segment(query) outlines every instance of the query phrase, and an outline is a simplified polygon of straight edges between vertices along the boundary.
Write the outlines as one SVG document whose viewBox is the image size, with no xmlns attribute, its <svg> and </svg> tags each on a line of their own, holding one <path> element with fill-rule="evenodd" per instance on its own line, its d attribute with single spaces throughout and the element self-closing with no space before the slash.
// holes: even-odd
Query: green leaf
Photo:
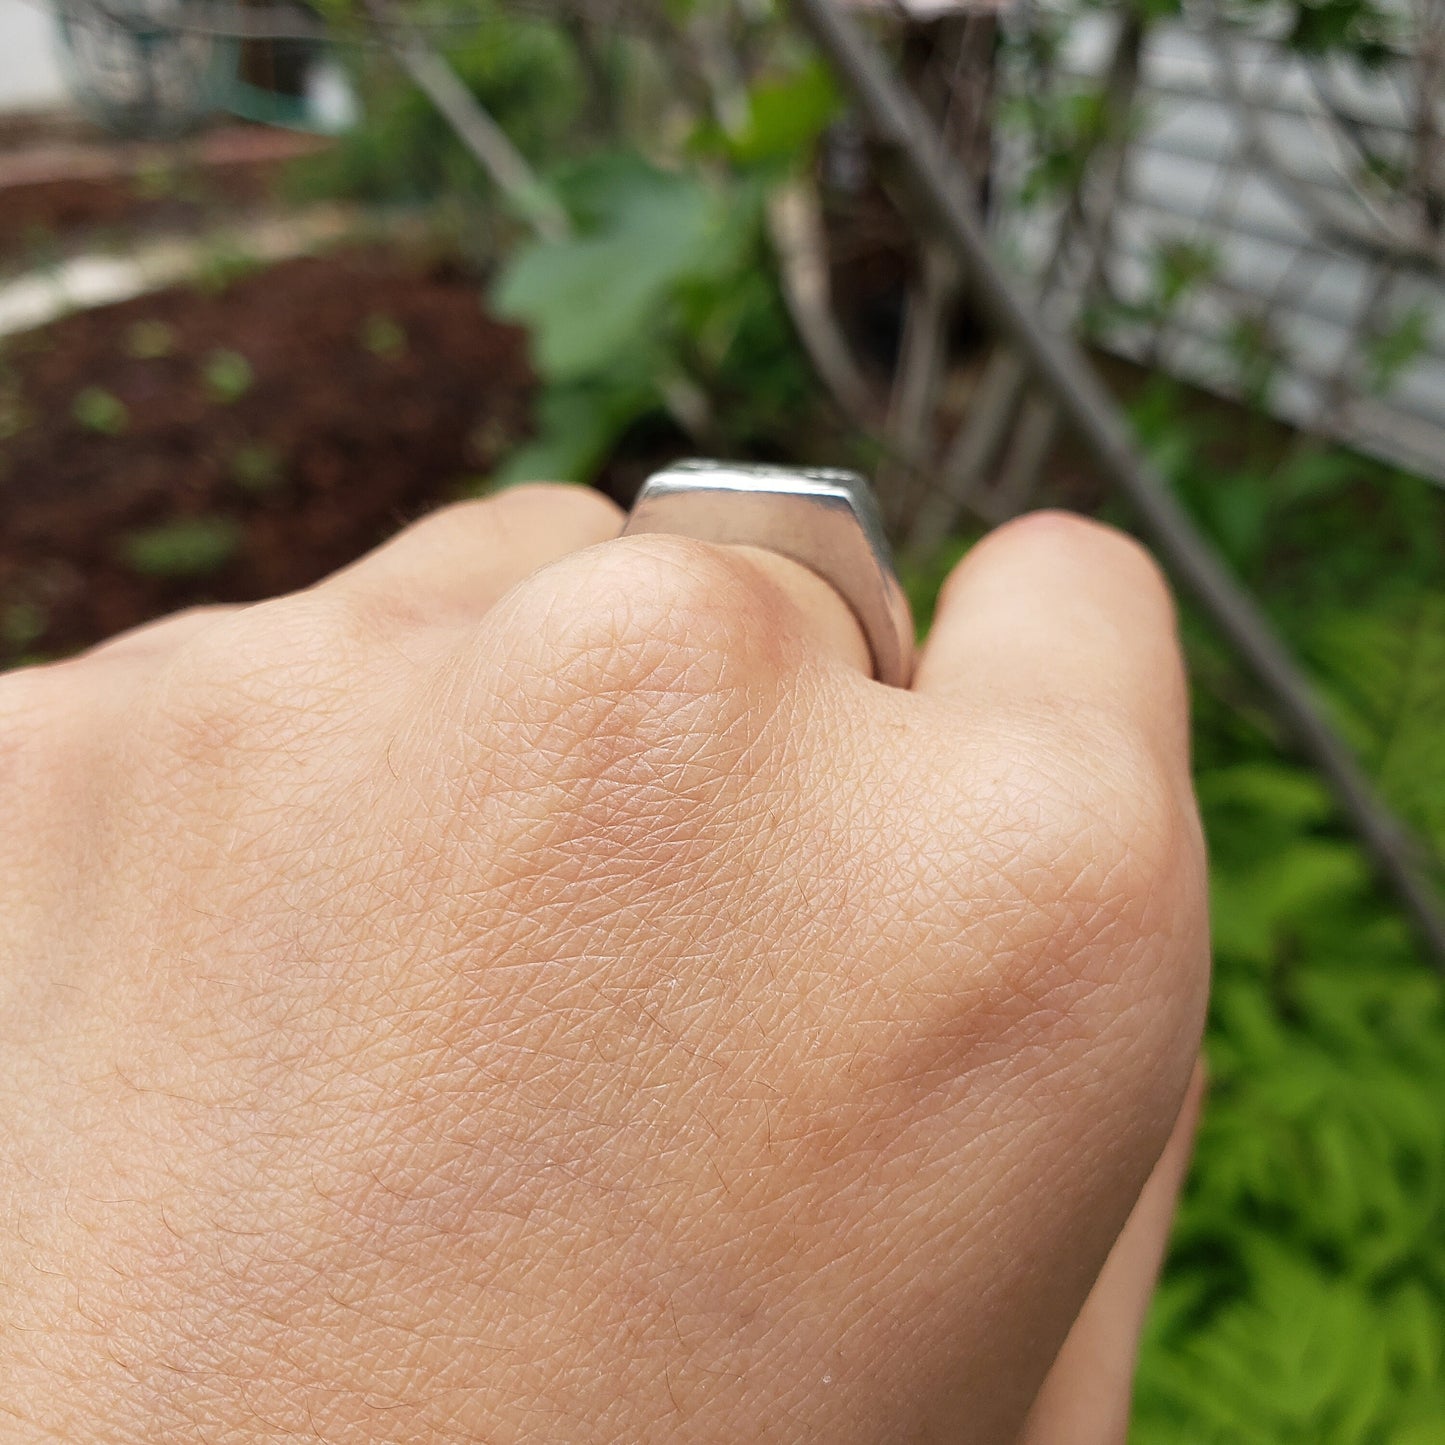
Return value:
<svg viewBox="0 0 1445 1445">
<path fill-rule="evenodd" d="M 1218 248 L 1185 238 L 1168 240 L 1160 245 L 1154 257 L 1154 283 L 1158 307 L 1163 312 L 1170 312 L 1190 293 L 1214 275 L 1218 268 Z"/>
<path fill-rule="evenodd" d="M 1307 448 L 1290 457 L 1275 473 L 1274 487 L 1284 505 L 1321 501 L 1336 494 L 1359 479 L 1361 469 L 1357 459 L 1348 452 L 1331 448 Z"/>
<path fill-rule="evenodd" d="M 158 578 L 189 578 L 203 576 L 216 571 L 236 553 L 242 540 L 242 529 L 234 520 L 222 517 L 207 517 L 172 521 L 153 528 L 132 532 L 121 539 L 120 557 L 135 573 Z"/>
<path fill-rule="evenodd" d="M 87 387 L 77 394 L 72 404 L 72 416 L 78 424 L 87 430 L 109 436 L 119 436 L 128 429 L 130 421 L 129 410 L 121 400 L 105 389 L 98 387 Z"/>
<path fill-rule="evenodd" d="M 582 482 L 594 474 L 625 429 L 659 405 L 655 389 L 643 378 L 628 379 L 624 376 L 608 382 L 578 382 L 547 387 L 538 404 L 538 437 L 508 454 L 490 480 L 495 488 L 536 480 Z"/>
<path fill-rule="evenodd" d="M 841 109 L 841 97 L 828 67 L 816 61 L 795 74 L 761 82 L 750 92 L 747 122 L 736 135 L 722 139 L 725 151 L 740 165 L 806 161 L 819 138 Z"/>
<path fill-rule="evenodd" d="M 251 389 L 255 374 L 246 358 L 235 350 L 219 349 L 208 356 L 203 367 L 203 376 L 207 391 L 212 400 L 225 405 L 235 403 Z"/>
<path fill-rule="evenodd" d="M 127 349 L 132 356 L 141 359 L 155 359 L 171 355 L 175 351 L 176 339 L 172 327 L 163 322 L 151 319 L 138 321 L 132 324 L 127 332 L 126 341 Z"/>
<path fill-rule="evenodd" d="M 1416 305 L 1395 318 L 1389 326 L 1369 339 L 1365 349 L 1369 387 L 1378 394 L 1388 391 L 1402 373 L 1426 350 L 1429 340 L 1429 313 L 1425 305 Z"/>
<path fill-rule="evenodd" d="M 1317 776 L 1300 768 L 1272 762 L 1245 761 L 1225 767 L 1214 768 L 1200 775 L 1197 785 L 1202 807 L 1211 812 L 1228 807 L 1244 809 L 1250 816 L 1252 827 L 1259 828 L 1262 819 L 1277 819 L 1295 825 L 1320 823 L 1331 815 L 1334 805 L 1328 790 Z"/>
<path fill-rule="evenodd" d="M 546 379 L 563 382 L 601 373 L 655 334 L 664 321 L 678 283 L 718 265 L 719 240 L 725 235 L 726 215 L 718 197 L 698 180 L 630 163 L 611 168 L 605 192 L 589 177 L 588 196 L 601 210 L 593 230 L 576 238 L 524 247 L 502 271 L 492 301 L 500 314 L 532 328 L 535 362 Z"/>
</svg>

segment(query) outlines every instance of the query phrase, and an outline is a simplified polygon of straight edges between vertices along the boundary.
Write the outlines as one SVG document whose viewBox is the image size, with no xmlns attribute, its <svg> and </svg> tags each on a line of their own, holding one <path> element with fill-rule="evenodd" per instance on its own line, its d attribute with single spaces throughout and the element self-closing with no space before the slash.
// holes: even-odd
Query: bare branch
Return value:
<svg viewBox="0 0 1445 1445">
<path fill-rule="evenodd" d="M 832 311 L 825 236 L 817 193 L 811 182 L 801 177 L 779 186 L 770 196 L 767 207 L 768 231 L 778 263 L 785 300 L 800 338 L 820 379 L 844 414 L 867 421 L 877 413 L 876 399 Z"/>
<path fill-rule="evenodd" d="M 1127 154 L 1128 125 L 1138 82 L 1144 32 L 1143 19 L 1131 9 L 1121 17 L 1104 87 L 1105 117 L 1095 149 L 1079 172 L 1068 199 L 1052 255 L 1043 274 L 1043 296 L 1051 324 L 1061 328 L 1073 325 L 1086 298 L 1097 288 Z M 1005 348 L 991 358 L 977 398 L 948 451 L 937 496 L 918 512 L 909 544 L 916 549 L 956 526 L 961 507 L 974 498 L 1004 445 L 1027 390 L 1027 372 L 1016 356 Z M 1015 440 L 1005 474 L 1006 487 L 993 510 L 1009 516 L 1032 491 L 1057 431 L 1057 418 L 1048 419 L 1046 403 L 1037 400 L 1028 406 L 1029 441 Z"/>
<path fill-rule="evenodd" d="M 1036 492 L 1042 470 L 1060 433 L 1060 415 L 1057 406 L 1046 396 L 1034 395 L 1025 404 L 999 477 L 992 490 L 993 511 L 1004 517 L 1015 516 L 1028 509 Z"/>
<path fill-rule="evenodd" d="M 1241 127 L 1243 158 L 1266 171 L 1286 196 L 1327 235 L 1381 258 L 1438 269 L 1445 264 L 1445 246 L 1413 217 L 1390 213 L 1355 182 L 1346 177 L 1347 188 L 1362 214 L 1355 216 L 1328 202 L 1315 186 L 1298 176 L 1279 154 L 1268 133 L 1258 105 L 1241 80 L 1241 48 L 1237 31 L 1224 19 L 1218 0 L 1210 0 L 1203 6 L 1208 34 L 1218 59 L 1217 74 Z M 1426 98 L 1426 105 L 1433 106 L 1433 98 Z"/>
<path fill-rule="evenodd" d="M 904 322 L 901 351 L 888 410 L 886 433 L 899 453 L 912 459 L 914 470 L 921 469 L 933 453 L 932 430 L 945 368 L 947 332 L 959 286 L 956 264 L 950 252 L 924 241 L 922 245 L 922 275 L 910 292 Z M 894 502 L 895 517 L 904 513 L 907 499 L 897 477 L 888 478 L 881 488 L 886 500 Z"/>
<path fill-rule="evenodd" d="M 386 45 L 402 68 L 437 109 L 503 195 L 542 239 L 556 241 L 568 235 L 571 228 L 566 211 L 514 144 L 440 54 L 416 33 L 402 26 L 385 0 L 362 0 L 369 15 L 379 24 Z"/>
<path fill-rule="evenodd" d="M 967 422 L 959 428 L 943 462 L 938 482 L 918 509 L 909 532 L 908 550 L 919 551 L 937 538 L 949 534 L 964 511 L 979 507 L 981 484 L 1005 442 L 1026 386 L 1027 370 L 1014 348 L 1002 343 L 991 354 L 969 404 Z"/>
</svg>

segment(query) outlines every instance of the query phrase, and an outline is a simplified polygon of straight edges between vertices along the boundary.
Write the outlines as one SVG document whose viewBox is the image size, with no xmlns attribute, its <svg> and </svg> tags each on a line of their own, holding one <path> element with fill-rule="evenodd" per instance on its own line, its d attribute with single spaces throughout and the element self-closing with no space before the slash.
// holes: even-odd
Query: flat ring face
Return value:
<svg viewBox="0 0 1445 1445">
<path fill-rule="evenodd" d="M 643 484 L 622 533 L 669 532 L 711 542 L 762 547 L 798 562 L 826 580 L 852 608 L 871 650 L 876 679 L 891 686 L 908 687 L 914 663 L 914 631 L 909 607 L 895 575 L 884 530 L 869 486 L 857 473 L 827 469 L 797 469 L 707 461 L 684 461 L 653 475 Z"/>
</svg>

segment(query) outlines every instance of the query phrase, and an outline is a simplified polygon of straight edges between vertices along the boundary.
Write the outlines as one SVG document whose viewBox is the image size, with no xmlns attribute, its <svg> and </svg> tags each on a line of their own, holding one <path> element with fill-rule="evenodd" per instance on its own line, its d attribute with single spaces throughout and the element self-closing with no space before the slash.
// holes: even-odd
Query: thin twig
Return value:
<svg viewBox="0 0 1445 1445">
<path fill-rule="evenodd" d="M 1202 6 L 1208 36 L 1215 50 L 1222 88 L 1240 125 L 1243 157 L 1266 172 L 1285 195 L 1326 234 L 1376 256 L 1437 269 L 1445 262 L 1445 245 L 1412 218 L 1389 213 L 1351 178 L 1345 177 L 1347 191 L 1365 218 L 1347 214 L 1328 202 L 1317 187 L 1296 173 L 1279 153 L 1260 114 L 1259 105 L 1242 80 L 1241 44 L 1236 29 L 1225 19 L 1218 0 L 1209 0 Z"/>
<path fill-rule="evenodd" d="M 1036 493 L 1043 470 L 1061 430 L 1061 419 L 1058 407 L 1045 395 L 1032 395 L 1025 403 L 998 478 L 991 490 L 995 511 L 1006 517 L 1016 516 L 1028 509 Z"/>
<path fill-rule="evenodd" d="M 922 275 L 911 289 L 905 314 L 901 348 L 885 428 L 897 451 L 912 459 L 914 472 L 923 469 L 934 451 L 932 430 L 945 369 L 948 329 L 958 288 L 957 266 L 950 252 L 925 240 L 920 242 Z M 894 523 L 906 515 L 910 489 L 903 487 L 901 476 L 885 476 L 880 480 L 881 498 Z"/>
<path fill-rule="evenodd" d="M 1049 394 L 1105 475 L 1126 496 L 1181 586 L 1204 610 L 1265 690 L 1277 715 L 1328 782 L 1377 869 L 1401 900 L 1436 966 L 1445 972 L 1445 916 L 1420 869 L 1424 850 L 1378 796 L 1370 780 L 1319 707 L 1309 681 L 1257 606 L 1233 579 L 1188 516 L 1141 455 L 1124 417 L 1071 336 L 1049 333 L 994 256 L 975 204 L 925 117 L 851 19 L 841 14 L 833 0 L 795 0 L 795 9 L 854 96 L 882 142 L 892 150 L 913 181 L 927 222 L 952 244 L 981 305 L 1026 360 L 1039 386 Z"/>
<path fill-rule="evenodd" d="M 1137 87 L 1144 31 L 1143 19 L 1132 10 L 1122 15 L 1104 86 L 1105 117 L 1098 146 L 1079 170 L 1059 224 L 1059 232 L 1043 276 L 1043 296 L 1052 322 L 1060 328 L 1070 326 L 1100 277 L 1115 201 L 1122 183 L 1130 115 Z M 948 448 L 937 493 L 918 512 L 908 541 L 914 551 L 956 527 L 961 508 L 973 499 L 997 461 L 1022 406 L 1028 382 L 1027 370 L 1006 345 L 991 355 L 977 398 Z M 1014 445 L 1007 467 L 1007 493 L 1000 495 L 998 510 L 1009 516 L 1032 490 L 1038 475 L 1026 472 L 1029 465 L 1041 467 L 1050 447 L 1034 444 L 1045 436 L 1050 444 L 1058 426 L 1036 402 L 1026 409 L 1026 421 L 1037 429 L 1026 446 Z M 1082 233 L 1083 256 L 1076 260 L 1072 285 L 1067 275 L 1074 233 Z M 1105 163 L 1092 198 L 1087 193 L 1096 162 Z"/>
<path fill-rule="evenodd" d="M 1041 303 L 1050 326 L 1056 330 L 1072 329 L 1103 278 L 1118 198 L 1122 189 L 1129 151 L 1129 135 L 1140 75 L 1146 26 L 1141 12 L 1129 7 L 1120 18 L 1117 35 L 1104 86 L 1104 118 L 1099 141 L 1083 166 L 1074 187 Z M 1059 408 L 1047 397 L 1035 395 L 1024 408 L 995 490 L 998 511 L 1016 516 L 1032 499 L 1060 428 Z M 1068 243 L 1071 228 L 1077 234 L 1077 257 Z"/>
<path fill-rule="evenodd" d="M 421 34 L 391 12 L 390 0 L 361 0 L 373 28 L 398 64 L 440 113 L 498 189 L 532 225 L 544 240 L 564 239 L 571 230 L 568 215 L 515 145 L 450 65 Z"/>
<path fill-rule="evenodd" d="M 871 421 L 877 409 L 872 390 L 833 314 L 825 237 L 816 188 L 808 178 L 798 177 L 777 187 L 769 197 L 766 214 L 769 236 L 778 264 L 784 297 L 796 330 L 817 374 L 843 413 Z"/>
<path fill-rule="evenodd" d="M 559 241 L 571 233 L 570 221 L 564 208 L 513 143 L 446 61 L 421 35 L 402 26 L 385 0 L 364 0 L 367 13 L 380 28 L 385 44 L 403 70 L 434 105 L 499 190 L 541 239 Z"/>
<path fill-rule="evenodd" d="M 959 428 L 944 458 L 938 481 L 918 509 L 908 535 L 907 550 L 916 553 L 949 533 L 964 511 L 978 508 L 982 480 L 994 463 L 1005 442 L 1025 388 L 1026 368 L 1015 350 L 1007 344 L 999 344 L 991 353 L 968 405 L 968 421 Z"/>
</svg>

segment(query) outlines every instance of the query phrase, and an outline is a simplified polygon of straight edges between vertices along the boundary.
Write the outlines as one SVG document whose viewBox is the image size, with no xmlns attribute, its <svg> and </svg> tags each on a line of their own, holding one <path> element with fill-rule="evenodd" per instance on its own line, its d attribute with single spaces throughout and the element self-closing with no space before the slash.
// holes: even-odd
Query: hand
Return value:
<svg viewBox="0 0 1445 1445">
<path fill-rule="evenodd" d="M 1004 528 L 976 547 L 949 582 L 912 692 L 870 682 L 852 616 L 823 582 L 776 555 L 656 536 L 615 540 L 619 514 L 589 492 L 534 487 L 435 515 L 316 589 L 252 607 L 181 614 L 69 662 L 0 679 L 0 1387 L 4 1440 L 793 1441 L 1014 1440 L 1179 1114 L 1196 1054 L 1207 982 L 1202 849 L 1188 773 L 1185 691 L 1166 590 L 1141 549 L 1104 527 L 1044 514 Z M 1141 1302 L 1163 1227 L 1156 1218 L 1143 1248 Z"/>
</svg>

